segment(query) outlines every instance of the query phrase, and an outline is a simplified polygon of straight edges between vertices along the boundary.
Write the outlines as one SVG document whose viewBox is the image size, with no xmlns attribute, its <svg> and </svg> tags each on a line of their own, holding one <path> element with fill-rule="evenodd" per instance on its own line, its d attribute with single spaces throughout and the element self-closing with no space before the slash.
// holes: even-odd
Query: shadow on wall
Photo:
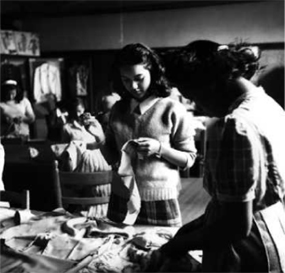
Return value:
<svg viewBox="0 0 285 273">
<path fill-rule="evenodd" d="M 283 109 L 285 109 L 284 94 L 284 65 L 279 64 L 281 65 L 270 65 L 266 66 L 263 70 L 261 70 L 259 75 L 257 79 L 257 85 L 259 85 L 263 87 L 268 95 L 269 95 L 282 106 Z"/>
</svg>

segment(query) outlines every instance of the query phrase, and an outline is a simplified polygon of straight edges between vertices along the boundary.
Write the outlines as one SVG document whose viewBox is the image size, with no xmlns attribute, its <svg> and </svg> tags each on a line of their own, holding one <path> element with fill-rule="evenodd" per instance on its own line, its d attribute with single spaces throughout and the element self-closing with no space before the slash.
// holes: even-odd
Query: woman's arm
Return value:
<svg viewBox="0 0 285 273">
<path fill-rule="evenodd" d="M 143 138 L 139 138 L 138 140 L 140 144 L 138 150 L 144 154 L 148 156 L 154 154 L 156 154 L 171 163 L 181 168 L 190 168 L 194 163 L 196 156 L 197 151 L 195 147 L 194 137 L 195 133 L 194 127 L 191 120 L 184 106 L 177 102 L 173 102 L 173 104 L 167 109 L 165 113 L 168 117 L 167 127 L 170 133 L 169 138 L 170 143 L 158 142 L 160 135 L 157 139 Z M 160 120 L 155 122 L 161 122 Z"/>
<path fill-rule="evenodd" d="M 69 143 L 71 141 L 70 132 L 69 134 L 67 126 L 69 126 L 67 122 L 65 125 L 64 124 L 61 130 L 61 142 L 64 143 Z"/>
<path fill-rule="evenodd" d="M 189 167 L 187 168 L 189 168 L 194 164 L 196 156 L 196 151 L 190 152 L 179 151 L 179 150 L 169 147 L 165 147 L 162 143 L 159 152 L 160 156 L 173 164 L 178 166 L 181 168 Z"/>
<path fill-rule="evenodd" d="M 94 137 L 95 143 L 97 143 L 100 147 L 100 145 L 104 144 L 105 140 L 105 135 L 102 127 L 99 121 L 94 117 L 90 116 L 87 120 L 86 118 L 84 122 L 86 130 Z"/>
<path fill-rule="evenodd" d="M 160 272 L 160 270 L 164 265 L 168 261 L 172 259 L 178 259 L 184 256 L 189 250 L 202 250 L 211 249 L 211 251 L 219 251 L 217 250 L 235 241 L 245 238 L 250 231 L 251 227 L 251 202 L 247 203 L 231 204 L 221 204 L 221 211 L 216 211 L 215 206 L 211 208 L 212 204 L 209 205 L 207 209 L 207 213 L 180 228 L 174 237 L 174 238 L 157 250 L 153 251 L 147 268 L 145 272 Z M 214 221 L 212 218 L 218 214 L 222 216 Z M 208 220 L 204 218 L 209 217 L 209 213 L 213 213 Z M 211 224 L 210 218 L 213 222 Z"/>
<path fill-rule="evenodd" d="M 182 227 L 177 233 L 173 239 L 163 246 L 161 248 L 162 253 L 170 257 L 175 257 L 180 256 L 186 253 L 190 250 L 197 250 L 210 249 L 214 250 L 219 248 L 223 248 L 224 246 L 247 237 L 250 232 L 252 224 L 252 201 L 247 202 L 224 203 L 214 204 L 211 203 L 205 216 L 204 223 L 193 227 L 192 222 Z"/>
<path fill-rule="evenodd" d="M 191 152 L 188 152 L 180 151 L 171 147 L 167 147 L 157 140 L 156 139 L 148 138 L 139 138 L 135 141 L 138 143 L 137 151 L 143 156 L 150 156 L 155 155 L 159 157 L 161 157 L 173 164 L 182 168 L 187 167 L 185 166 L 191 167 L 193 164 L 196 157 L 196 153 L 195 151 Z"/>
<path fill-rule="evenodd" d="M 254 141 L 254 132 L 247 124 L 235 119 L 229 118 L 226 123 L 220 147 L 220 152 L 215 160 L 216 164 L 215 178 L 216 178 L 214 193 L 218 196 L 208 206 L 205 215 L 204 224 L 200 227 L 187 233 L 183 232 L 184 235 L 178 236 L 164 248 L 169 252 L 172 244 L 174 251 L 179 251 L 178 246 L 180 242 L 184 247 L 184 252 L 188 249 L 203 249 L 210 248 L 215 249 L 229 243 L 245 238 L 249 235 L 252 226 L 254 191 L 259 168 L 260 160 L 257 149 L 258 147 Z M 210 151 L 207 156 L 209 161 L 211 158 Z"/>
<path fill-rule="evenodd" d="M 34 122 L 35 120 L 35 115 L 31 104 L 29 100 L 27 99 L 25 99 L 25 113 L 23 117 L 22 118 L 22 122 L 24 122 L 28 124 L 30 124 Z"/>
</svg>

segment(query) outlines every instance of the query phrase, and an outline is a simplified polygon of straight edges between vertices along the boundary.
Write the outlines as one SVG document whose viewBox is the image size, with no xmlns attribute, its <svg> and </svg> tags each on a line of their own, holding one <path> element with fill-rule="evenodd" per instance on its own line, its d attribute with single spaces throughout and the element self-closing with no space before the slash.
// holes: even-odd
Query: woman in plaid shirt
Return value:
<svg viewBox="0 0 285 273">
<path fill-rule="evenodd" d="M 257 87 L 249 80 L 253 75 L 258 67 L 259 51 L 257 47 L 240 44 L 223 46 L 211 41 L 199 40 L 191 43 L 169 57 L 168 73 L 183 95 L 194 100 L 213 119 L 207 130 L 204 182 L 204 186 L 212 198 L 204 214 L 199 218 L 183 226 L 172 240 L 153 253 L 150 265 L 151 271 L 167 269 L 165 262 L 175 258 L 180 258 L 190 250 L 203 250 L 202 272 L 285 272 L 285 218 L 284 203 L 285 181 L 285 112 L 272 98 L 267 95 L 262 87 Z"/>
</svg>

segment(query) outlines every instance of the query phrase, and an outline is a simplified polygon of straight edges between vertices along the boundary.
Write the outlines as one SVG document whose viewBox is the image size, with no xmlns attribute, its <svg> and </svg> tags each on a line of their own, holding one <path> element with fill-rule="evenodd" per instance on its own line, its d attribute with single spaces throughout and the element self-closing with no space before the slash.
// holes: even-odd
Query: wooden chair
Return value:
<svg viewBox="0 0 285 273">
<path fill-rule="evenodd" d="M 11 207 L 15 207 L 25 209 L 30 209 L 30 194 L 29 190 L 23 190 L 22 192 L 18 192 L 2 190 L 1 192 L 0 190 L 0 201 L 3 202 L 9 202 Z"/>
<path fill-rule="evenodd" d="M 110 184 L 112 180 L 113 175 L 112 171 L 107 171 L 87 173 L 68 172 L 60 171 L 58 168 L 58 164 L 56 160 L 55 162 L 56 178 L 55 178 L 57 186 L 58 198 L 59 207 L 65 207 L 69 205 L 85 205 L 89 206 L 103 204 L 108 204 L 109 202 L 110 195 L 99 196 L 95 196 L 93 189 L 97 186 Z"/>
</svg>

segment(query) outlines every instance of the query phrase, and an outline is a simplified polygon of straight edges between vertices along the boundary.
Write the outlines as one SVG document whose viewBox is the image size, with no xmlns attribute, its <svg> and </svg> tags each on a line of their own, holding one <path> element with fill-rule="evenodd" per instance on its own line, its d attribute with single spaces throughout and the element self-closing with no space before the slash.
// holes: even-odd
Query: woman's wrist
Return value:
<svg viewBox="0 0 285 273">
<path fill-rule="evenodd" d="M 157 142 L 159 142 L 159 146 L 157 152 L 155 154 L 157 158 L 161 158 L 162 156 L 162 145 L 160 141 Z"/>
<path fill-rule="evenodd" d="M 22 117 L 21 119 L 21 123 L 22 122 L 29 124 L 33 122 L 35 120 L 33 118 L 25 116 L 26 117 Z"/>
</svg>

